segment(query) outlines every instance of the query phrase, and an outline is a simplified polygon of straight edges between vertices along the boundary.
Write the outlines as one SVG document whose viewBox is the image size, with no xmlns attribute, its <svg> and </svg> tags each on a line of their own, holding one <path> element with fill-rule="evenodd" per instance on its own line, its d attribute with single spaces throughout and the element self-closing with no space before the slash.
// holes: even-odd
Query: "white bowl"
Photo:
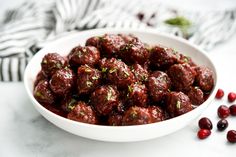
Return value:
<svg viewBox="0 0 236 157">
<path fill-rule="evenodd" d="M 29 96 L 35 107 L 45 118 L 57 126 L 71 133 L 87 138 L 104 141 L 121 142 L 126 142 L 146 140 L 155 138 L 163 136 L 174 132 L 186 126 L 196 118 L 203 112 L 213 99 L 216 93 L 217 87 L 217 73 L 214 65 L 204 51 L 191 44 L 185 40 L 180 38 L 163 34 L 158 33 L 153 30 L 144 30 L 122 29 L 99 29 L 95 30 L 92 30 L 80 32 L 57 40 L 51 43 L 47 46 L 39 51 L 31 60 L 28 65 L 25 71 L 24 80 L 25 87 Z M 214 75 L 215 85 L 208 99 L 201 105 L 195 109 L 183 115 L 171 119 L 156 123 L 144 125 L 128 126 L 109 126 L 93 125 L 74 121 L 64 118 L 53 113 L 48 110 L 38 103 L 34 97 L 32 93 L 33 89 L 33 83 L 35 79 L 37 74 L 40 70 L 40 64 L 42 59 L 45 54 L 52 52 L 56 52 L 64 56 L 68 54 L 72 48 L 79 44 L 84 45 L 86 40 L 90 37 L 95 36 L 102 35 L 106 33 L 122 33 L 126 34 L 130 33 L 135 35 L 140 38 L 144 42 L 151 44 L 161 44 L 173 48 L 178 51 L 186 55 L 191 57 L 196 64 L 201 65 L 205 65 L 214 71 Z"/>
</svg>

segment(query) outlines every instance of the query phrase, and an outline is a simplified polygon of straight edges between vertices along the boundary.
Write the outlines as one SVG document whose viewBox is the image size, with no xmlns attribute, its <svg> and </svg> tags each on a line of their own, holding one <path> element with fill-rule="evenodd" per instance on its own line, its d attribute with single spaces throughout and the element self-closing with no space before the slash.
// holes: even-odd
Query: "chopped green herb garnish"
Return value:
<svg viewBox="0 0 236 157">
<path fill-rule="evenodd" d="M 111 86 L 108 86 L 109 89 L 106 97 L 107 101 L 109 101 L 113 99 L 113 95 L 112 90 L 113 90 Z"/>
<path fill-rule="evenodd" d="M 130 86 L 128 86 L 128 92 L 131 93 L 133 92 L 133 88 Z"/>
<path fill-rule="evenodd" d="M 42 62 L 45 64 L 47 64 L 47 60 L 45 58 Z"/>
<path fill-rule="evenodd" d="M 81 51 L 78 51 L 76 55 L 77 55 L 79 59 L 80 57 L 81 59 L 82 55 Z"/>
<path fill-rule="evenodd" d="M 190 59 L 189 57 L 185 56 L 183 60 L 184 62 L 188 63 Z"/>
<path fill-rule="evenodd" d="M 177 101 L 176 105 L 177 109 L 180 109 L 181 107 L 181 102 L 179 101 Z"/>
<path fill-rule="evenodd" d="M 128 75 L 130 74 L 126 71 L 124 71 L 126 77 L 130 76 Z"/>
<path fill-rule="evenodd" d="M 86 115 L 85 114 L 85 112 L 81 111 L 78 113 L 82 116 Z"/>
<path fill-rule="evenodd" d="M 63 67 L 62 66 L 60 63 L 56 63 L 56 67 L 59 69 Z"/>
<path fill-rule="evenodd" d="M 112 98 L 112 92 L 110 90 L 107 94 L 107 98 L 106 96 L 107 101 L 111 100 Z"/>
<path fill-rule="evenodd" d="M 113 73 L 117 71 L 117 69 L 115 67 L 114 69 L 110 69 L 109 72 L 109 73 Z"/>
<path fill-rule="evenodd" d="M 87 88 L 88 87 L 90 87 L 94 84 L 90 81 L 86 81 Z"/>
<path fill-rule="evenodd" d="M 134 111 L 132 113 L 131 111 L 130 118 L 135 119 L 138 117 L 137 113 L 138 112 Z"/>
<path fill-rule="evenodd" d="M 42 98 L 43 100 L 44 97 L 42 93 L 41 92 L 37 92 L 34 94 L 38 97 Z"/>
<path fill-rule="evenodd" d="M 75 103 L 78 102 L 74 99 L 70 99 L 72 100 L 68 103 L 67 108 L 69 111 L 73 110 L 75 106 Z"/>
<path fill-rule="evenodd" d="M 107 68 L 102 68 L 102 72 L 105 73 L 107 70 Z"/>
<path fill-rule="evenodd" d="M 89 72 L 88 73 L 92 71 L 91 69 L 87 68 L 86 67 L 85 72 Z"/>
<path fill-rule="evenodd" d="M 100 78 L 97 76 L 93 76 L 92 79 L 94 80 L 98 80 Z"/>
</svg>

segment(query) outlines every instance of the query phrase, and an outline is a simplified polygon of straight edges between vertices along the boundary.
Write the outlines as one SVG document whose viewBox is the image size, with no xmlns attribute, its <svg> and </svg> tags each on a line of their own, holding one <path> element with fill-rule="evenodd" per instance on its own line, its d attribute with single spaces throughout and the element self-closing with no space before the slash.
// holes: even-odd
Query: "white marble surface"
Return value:
<svg viewBox="0 0 236 157">
<path fill-rule="evenodd" d="M 73 157 L 75 156 L 84 157 L 125 156 L 133 156 L 137 157 L 146 156 L 159 156 L 163 157 L 168 156 L 179 156 L 186 157 L 190 155 L 194 157 L 204 156 L 225 157 L 235 156 L 236 144 L 229 144 L 226 140 L 226 135 L 227 131 L 220 133 L 216 131 L 216 124 L 218 119 L 216 113 L 217 107 L 221 104 L 229 104 L 226 99 L 219 101 L 214 101 L 206 111 L 201 115 L 209 117 L 213 121 L 214 127 L 212 134 L 209 138 L 201 141 L 197 139 L 196 134 L 198 128 L 197 124 L 197 120 L 185 128 L 173 134 L 160 138 L 143 142 L 127 143 L 109 143 L 90 140 L 79 137 L 66 132 L 56 127 L 41 116 L 34 108 L 27 96 L 24 88 L 23 83 L 0 83 L 0 157 L 54 157 Z M 220 77 L 219 79 L 221 87 L 227 92 L 232 91 L 236 92 L 235 80 L 236 54 L 236 36 L 224 44 L 219 46 L 209 53 L 211 57 L 216 64 Z M 229 117 L 229 129 L 236 129 L 236 117 Z"/>
<path fill-rule="evenodd" d="M 141 157 L 146 156 L 150 157 L 155 156 L 163 157 L 167 156 L 198 157 L 206 157 L 210 156 L 219 157 L 228 157 L 235 156 L 236 144 L 229 144 L 226 140 L 226 135 L 227 131 L 220 133 L 216 131 L 216 124 L 218 120 L 216 113 L 217 107 L 221 104 L 229 104 L 226 99 L 219 101 L 214 101 L 202 115 L 210 118 L 213 122 L 214 127 L 211 136 L 207 139 L 201 141 L 197 139 L 196 134 L 198 128 L 197 123 L 198 119 L 183 129 L 173 134 L 160 138 L 143 142 L 127 143 L 111 143 L 95 141 L 79 137 L 66 132 L 56 127 L 41 116 L 34 108 L 27 96 L 24 88 L 23 83 L 0 83 L 0 157 L 75 157 L 97 157 L 112 156 L 116 157 L 125 156 L 130 156 Z M 210 56 L 217 65 L 220 77 L 219 79 L 221 87 L 227 92 L 232 91 L 236 92 L 236 74 L 235 70 L 236 64 L 236 36 L 230 40 L 219 46 L 209 53 Z M 229 117 L 229 129 L 236 129 L 236 117 Z M 12 3 L 5 3 L 6 1 L 0 0 L 1 4 L 1 8 L 9 8 L 2 5 L 5 4 L 9 6 L 19 2 L 11 0 Z M 224 4 L 228 4 L 228 0 Z"/>
</svg>

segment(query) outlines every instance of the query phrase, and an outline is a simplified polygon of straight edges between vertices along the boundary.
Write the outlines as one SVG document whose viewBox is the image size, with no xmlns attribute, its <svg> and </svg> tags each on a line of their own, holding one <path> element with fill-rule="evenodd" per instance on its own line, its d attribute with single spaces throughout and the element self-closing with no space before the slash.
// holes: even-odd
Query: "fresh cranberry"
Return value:
<svg viewBox="0 0 236 157">
<path fill-rule="evenodd" d="M 215 98 L 220 99 L 224 96 L 224 91 L 222 89 L 218 89 L 217 93 L 216 94 Z"/>
<path fill-rule="evenodd" d="M 232 102 L 236 100 L 236 93 L 232 92 L 231 91 L 228 95 L 228 101 L 231 102 Z"/>
<path fill-rule="evenodd" d="M 218 130 L 220 131 L 224 131 L 228 126 L 228 121 L 226 119 L 222 119 L 218 121 L 217 126 Z"/>
<path fill-rule="evenodd" d="M 229 116 L 230 112 L 229 108 L 227 106 L 223 105 L 222 105 L 220 106 L 219 106 L 218 110 L 218 114 L 219 118 L 227 118 Z"/>
<path fill-rule="evenodd" d="M 236 143 L 236 131 L 234 130 L 230 130 L 229 132 L 228 130 L 227 137 L 228 141 L 231 143 Z"/>
<path fill-rule="evenodd" d="M 197 134 L 199 139 L 204 139 L 208 137 L 211 133 L 211 131 L 207 129 L 201 129 L 197 132 L 199 133 Z"/>
<path fill-rule="evenodd" d="M 211 130 L 213 126 L 212 127 L 212 123 L 210 119 L 206 117 L 204 117 L 200 119 L 198 123 L 199 127 L 202 129 L 206 129 Z"/>
<path fill-rule="evenodd" d="M 232 116 L 236 116 L 236 104 L 232 105 L 229 107 L 230 111 L 230 113 Z"/>
</svg>

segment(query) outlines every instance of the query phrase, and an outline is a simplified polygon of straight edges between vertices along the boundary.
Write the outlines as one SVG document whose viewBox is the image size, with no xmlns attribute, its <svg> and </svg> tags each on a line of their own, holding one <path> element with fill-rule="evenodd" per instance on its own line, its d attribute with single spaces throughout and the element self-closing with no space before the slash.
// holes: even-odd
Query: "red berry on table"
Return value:
<svg viewBox="0 0 236 157">
<path fill-rule="evenodd" d="M 230 113 L 232 116 L 236 116 L 236 104 L 234 104 L 229 107 L 230 111 Z"/>
<path fill-rule="evenodd" d="M 199 127 L 199 128 L 204 129 L 206 129 L 211 130 L 213 126 L 212 127 L 212 123 L 210 119 L 206 117 L 204 117 L 200 119 L 198 123 Z"/>
<path fill-rule="evenodd" d="M 231 91 L 228 95 L 228 101 L 231 102 L 232 102 L 236 100 L 236 93 L 232 92 Z"/>
<path fill-rule="evenodd" d="M 228 121 L 226 119 L 222 119 L 218 121 L 217 125 L 217 129 L 220 131 L 224 131 L 228 126 Z"/>
<path fill-rule="evenodd" d="M 220 99 L 224 96 L 224 91 L 222 89 L 218 89 L 217 93 L 216 94 L 215 98 Z"/>
<path fill-rule="evenodd" d="M 227 136 L 227 140 L 231 143 L 236 143 L 236 131 L 234 130 L 230 130 L 229 132 L 228 130 Z"/>
<path fill-rule="evenodd" d="M 207 129 L 200 129 L 197 134 L 198 138 L 200 139 L 204 139 L 208 137 L 211 133 L 211 131 Z"/>
<path fill-rule="evenodd" d="M 219 118 L 227 118 L 229 116 L 230 112 L 229 108 L 227 106 L 223 105 L 222 105 L 220 106 L 219 106 L 218 110 L 218 114 Z"/>
</svg>

